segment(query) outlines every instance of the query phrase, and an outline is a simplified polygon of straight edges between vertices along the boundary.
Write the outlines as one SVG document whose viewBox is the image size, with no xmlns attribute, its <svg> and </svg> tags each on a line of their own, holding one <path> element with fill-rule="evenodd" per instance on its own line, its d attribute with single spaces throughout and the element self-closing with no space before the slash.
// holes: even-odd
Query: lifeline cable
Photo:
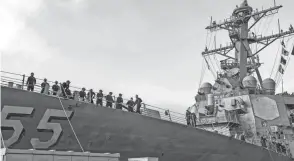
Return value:
<svg viewBox="0 0 294 161">
<path fill-rule="evenodd" d="M 4 140 L 2 133 L 2 131 L 0 132 L 1 136 L 1 141 L 3 145 L 4 149 L 6 149 L 5 143 Z"/>
<path fill-rule="evenodd" d="M 202 83 L 204 75 L 205 71 L 204 73 L 205 69 L 205 66 L 204 61 L 205 61 L 203 57 L 202 63 L 201 74 L 199 83 L 198 88 L 199 89 Z"/>
<path fill-rule="evenodd" d="M 213 54 L 215 62 L 216 62 L 216 65 L 219 71 L 221 71 L 221 68 L 220 61 L 217 59 L 216 54 Z M 214 36 L 214 44 L 215 44 L 214 48 L 216 49 L 216 41 L 217 31 Z"/>
<path fill-rule="evenodd" d="M 267 22 L 267 27 L 264 33 L 265 34 L 266 34 L 268 30 L 270 25 L 271 25 L 273 18 L 274 20 L 275 15 L 273 15 L 272 17 L 271 15 L 269 22 Z"/>
<path fill-rule="evenodd" d="M 217 70 L 216 71 L 213 63 L 212 60 L 210 59 L 210 55 L 207 55 L 208 56 L 208 61 L 206 60 L 206 63 L 207 63 L 208 67 L 210 62 L 211 63 L 212 68 L 209 69 L 211 72 L 213 76 L 216 79 L 216 76 L 214 74 L 215 71 L 217 73 Z M 212 34 L 207 31 L 207 36 L 206 36 L 206 44 L 205 44 L 207 49 L 209 49 L 211 44 L 211 38 L 212 38 Z M 209 43 L 207 47 L 208 34 L 209 35 Z M 208 63 L 208 61 L 211 61 Z M 205 57 L 204 58 L 205 58 Z"/>
<path fill-rule="evenodd" d="M 66 112 L 64 107 L 60 98 L 60 96 L 58 96 L 58 98 L 62 107 L 63 110 L 68 121 L 71 128 L 78 143 L 82 151 L 83 153 L 84 151 L 84 150 L 79 140 L 73 127 Z M 63 88 L 61 84 L 61 88 L 66 96 L 68 95 L 66 94 L 64 89 Z"/>
<path fill-rule="evenodd" d="M 213 67 L 209 69 L 211 72 L 215 80 L 217 77 L 215 74 L 217 74 L 217 70 L 214 68 L 214 64 L 212 63 L 212 59 L 211 61 L 209 54 L 208 56 L 208 61 L 209 63 L 207 64 L 211 63 L 211 66 L 209 67 Z"/>
<path fill-rule="evenodd" d="M 269 152 L 269 153 L 272 160 L 273 161 L 275 161 L 272 156 L 269 149 L 266 150 Z"/>
</svg>

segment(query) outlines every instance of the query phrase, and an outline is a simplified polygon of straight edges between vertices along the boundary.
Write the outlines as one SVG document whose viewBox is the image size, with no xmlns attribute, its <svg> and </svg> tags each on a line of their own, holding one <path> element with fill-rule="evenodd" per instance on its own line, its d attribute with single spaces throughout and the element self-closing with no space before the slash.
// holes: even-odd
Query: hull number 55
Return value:
<svg viewBox="0 0 294 161">
<path fill-rule="evenodd" d="M 68 115 L 68 119 L 69 119 L 73 116 L 73 112 L 71 111 L 66 111 L 54 109 L 47 109 L 39 123 L 37 127 L 37 131 L 41 133 L 44 132 L 48 132 L 53 133 L 51 138 L 47 141 L 42 141 L 41 142 L 39 138 L 31 138 L 30 142 L 31 142 L 32 147 L 35 149 L 47 149 L 55 145 L 58 141 L 62 134 L 62 128 L 60 124 L 61 123 L 51 123 L 50 121 L 54 119 L 61 120 L 61 119 L 66 120 Z M 34 112 L 34 108 L 32 107 L 9 106 L 4 106 L 4 107 L 1 112 L 1 130 L 12 130 L 14 131 L 11 137 L 6 140 L 4 140 L 4 143 L 7 148 L 10 147 L 15 144 L 21 140 L 21 136 L 23 135 L 25 130 L 21 121 L 19 120 L 12 120 L 8 119 L 12 116 L 23 117 L 32 117 Z"/>
</svg>

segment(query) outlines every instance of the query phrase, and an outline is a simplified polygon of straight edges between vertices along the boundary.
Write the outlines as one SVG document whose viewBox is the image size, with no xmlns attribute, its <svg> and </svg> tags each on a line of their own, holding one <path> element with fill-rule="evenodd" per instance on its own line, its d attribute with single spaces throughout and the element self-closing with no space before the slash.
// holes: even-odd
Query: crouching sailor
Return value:
<svg viewBox="0 0 294 161">
<path fill-rule="evenodd" d="M 55 81 L 55 83 L 52 87 L 52 93 L 53 95 L 57 95 L 59 90 L 58 81 Z"/>
</svg>

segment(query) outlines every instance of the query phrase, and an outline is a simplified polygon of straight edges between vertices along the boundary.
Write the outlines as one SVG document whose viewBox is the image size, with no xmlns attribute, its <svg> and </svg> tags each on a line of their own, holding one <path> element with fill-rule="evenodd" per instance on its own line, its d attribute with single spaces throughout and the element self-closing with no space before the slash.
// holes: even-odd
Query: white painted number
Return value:
<svg viewBox="0 0 294 161">
<path fill-rule="evenodd" d="M 1 130 L 14 130 L 14 131 L 11 137 L 6 140 L 4 140 L 4 143 L 6 147 L 9 147 L 18 142 L 21 136 L 24 131 L 24 128 L 20 120 L 8 120 L 10 116 L 16 116 L 20 117 L 32 115 L 34 108 L 30 107 L 9 106 L 4 106 L 4 107 L 1 112 Z"/>
<path fill-rule="evenodd" d="M 53 134 L 50 140 L 43 142 L 39 140 L 41 139 L 36 138 L 32 138 L 31 141 L 31 143 L 34 149 L 47 149 L 52 146 L 56 144 L 58 140 L 61 136 L 62 132 L 62 128 L 60 124 L 58 123 L 48 123 L 53 119 L 59 119 L 57 120 L 63 119 L 67 119 L 67 118 L 63 110 L 49 109 L 47 109 L 37 128 L 38 131 L 41 132 L 53 132 Z M 67 115 L 70 119 L 73 113 L 72 111 L 66 111 L 66 112 Z"/>
</svg>

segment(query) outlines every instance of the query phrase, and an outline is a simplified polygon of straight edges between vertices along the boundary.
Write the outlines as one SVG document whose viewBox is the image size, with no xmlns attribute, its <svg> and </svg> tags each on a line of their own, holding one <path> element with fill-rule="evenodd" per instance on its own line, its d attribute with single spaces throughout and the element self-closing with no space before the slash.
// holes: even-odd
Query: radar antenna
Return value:
<svg viewBox="0 0 294 161">
<path fill-rule="evenodd" d="M 263 18 L 272 15 L 276 14 L 282 6 L 281 5 L 273 7 L 259 11 L 257 10 L 253 11 L 252 7 L 248 6 L 247 0 L 244 0 L 242 4 L 234 10 L 231 17 L 220 22 L 213 21 L 206 29 L 212 32 L 220 30 L 227 30 L 231 41 L 230 45 L 229 45 L 211 50 L 206 49 L 202 54 L 204 58 L 207 56 L 217 54 L 226 57 L 227 59 L 221 61 L 221 69 L 226 70 L 228 69 L 239 68 L 239 82 L 242 82 L 243 78 L 247 75 L 256 72 L 260 85 L 262 82 L 262 78 L 258 69 L 261 65 L 256 57 L 261 51 L 274 42 L 278 39 L 293 35 L 294 34 L 294 30 L 282 31 L 281 29 L 278 33 L 266 36 L 258 36 L 255 34 L 249 34 L 251 29 Z M 251 51 L 250 44 L 257 43 L 263 46 L 255 52 Z M 228 54 L 231 50 L 235 49 L 235 56 L 229 56 Z M 250 26 L 248 22 L 251 19 L 255 20 Z M 250 59 L 250 61 L 247 60 Z"/>
</svg>

